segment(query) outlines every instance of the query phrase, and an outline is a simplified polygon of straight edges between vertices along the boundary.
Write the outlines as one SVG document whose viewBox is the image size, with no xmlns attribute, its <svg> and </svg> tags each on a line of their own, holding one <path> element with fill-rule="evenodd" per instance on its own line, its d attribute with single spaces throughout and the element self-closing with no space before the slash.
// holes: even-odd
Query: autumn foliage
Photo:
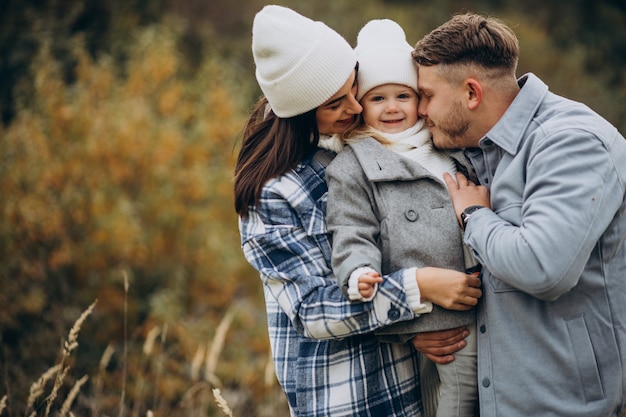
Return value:
<svg viewBox="0 0 626 417">
<path fill-rule="evenodd" d="M 20 410 L 29 385 L 56 360 L 60 335 L 65 333 L 80 311 L 97 299 L 99 304 L 93 316 L 83 326 L 81 337 L 86 341 L 77 351 L 75 367 L 96 381 L 83 390 L 81 415 L 114 414 L 123 406 L 141 416 L 149 409 L 167 413 L 193 405 L 206 412 L 209 387 L 245 387 L 247 402 L 256 401 L 265 387 L 264 376 L 269 356 L 259 281 L 241 255 L 233 205 L 231 180 L 236 138 L 242 126 L 248 92 L 209 49 L 199 68 L 189 69 L 177 51 L 177 26 L 164 24 L 141 30 L 128 46 L 128 59 L 121 65 L 105 54 L 93 60 L 77 37 L 71 49 L 74 66 L 69 73 L 52 57 L 50 45 L 43 43 L 32 66 L 33 96 L 20 97 L 15 119 L 0 132 L 3 141 L 0 150 L 0 306 L 4 373 L 12 385 L 12 410 Z M 223 329 L 219 349 L 214 344 L 219 323 Z M 224 328 L 225 311 L 231 315 Z"/>
</svg>

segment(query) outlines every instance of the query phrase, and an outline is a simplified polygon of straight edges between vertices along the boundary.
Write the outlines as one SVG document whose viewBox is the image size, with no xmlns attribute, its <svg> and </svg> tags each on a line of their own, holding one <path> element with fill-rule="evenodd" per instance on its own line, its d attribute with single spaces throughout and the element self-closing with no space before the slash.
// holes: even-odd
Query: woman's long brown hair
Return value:
<svg viewBox="0 0 626 417">
<path fill-rule="evenodd" d="M 258 204 L 262 188 L 266 182 L 287 172 L 316 151 L 319 138 L 319 134 L 315 115 L 316 109 L 291 118 L 279 118 L 269 109 L 267 100 L 263 97 L 256 103 L 244 128 L 241 148 L 236 162 L 234 183 L 235 209 L 240 216 L 247 216 L 249 207 Z"/>
</svg>

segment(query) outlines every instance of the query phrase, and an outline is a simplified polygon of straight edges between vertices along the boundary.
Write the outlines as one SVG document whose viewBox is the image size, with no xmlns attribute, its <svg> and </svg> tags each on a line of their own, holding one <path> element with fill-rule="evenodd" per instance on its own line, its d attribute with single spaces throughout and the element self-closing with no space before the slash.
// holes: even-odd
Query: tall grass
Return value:
<svg viewBox="0 0 626 417">
<path fill-rule="evenodd" d="M 41 377 L 31 386 L 30 393 L 27 403 L 26 412 L 31 416 L 37 416 L 37 408 L 46 407 L 43 416 L 49 417 L 57 398 L 60 390 L 65 382 L 66 378 L 71 367 L 68 362 L 72 353 L 78 346 L 78 336 L 82 326 L 87 317 L 92 313 L 98 301 L 94 301 L 78 318 L 70 330 L 68 336 L 63 345 L 59 362 L 43 373 Z M 63 403 L 60 409 L 60 415 L 64 416 L 68 414 L 72 403 L 78 394 L 81 387 L 86 381 L 88 377 L 84 376 L 76 382 Z M 53 379 L 54 382 L 49 393 L 43 401 L 43 404 L 37 402 L 44 393 L 47 382 Z"/>
<path fill-rule="evenodd" d="M 72 353 L 78 346 L 78 336 L 85 321 L 93 312 L 97 303 L 97 299 L 80 315 L 71 328 L 61 350 L 59 362 L 48 369 L 31 386 L 25 414 L 29 417 L 57 415 L 61 417 L 69 416 L 73 417 L 72 406 L 90 376 L 86 375 L 75 381 L 59 408 L 59 402 L 62 398 L 58 394 L 67 381 L 71 367 L 69 363 Z M 224 345 L 225 336 L 234 317 L 237 307 L 233 305 L 227 312 L 221 322 L 206 355 L 197 355 L 205 360 L 204 382 L 195 384 L 188 392 L 188 398 L 182 402 L 189 402 L 189 397 L 195 396 L 215 384 L 221 384 L 215 374 L 220 355 Z M 220 412 L 227 417 L 234 417 L 233 412 L 218 387 L 212 387 L 211 392 L 215 403 Z M 155 341 L 160 333 L 164 336 L 166 332 L 154 327 L 146 339 L 143 349 L 145 355 L 149 357 L 153 350 Z M 123 372 L 121 378 L 122 389 L 120 394 L 119 417 L 125 417 L 125 392 L 127 373 Z M 201 408 L 185 407 L 187 411 L 186 416 L 210 416 L 207 406 L 205 402 Z M 102 357 L 100 365 L 100 372 L 105 368 L 112 354 L 108 346 Z M 4 395 L 0 400 L 0 416 L 7 407 L 8 396 Z M 193 365 L 196 369 L 196 376 L 201 365 L 202 359 L 196 359 Z M 42 397 L 46 391 L 46 387 L 50 381 L 55 381 L 46 396 Z M 154 412 L 148 408 L 145 413 L 146 417 L 154 417 Z M 135 407 L 132 412 L 132 416 L 139 416 L 139 408 Z M 127 358 L 127 350 L 124 349 L 124 362 Z M 626 410 L 619 416 L 626 417 Z M 56 409 L 58 414 L 53 414 Z M 40 414 L 42 407 L 44 411 Z"/>
<path fill-rule="evenodd" d="M 73 416 L 72 407 L 80 395 L 82 389 L 89 379 L 88 375 L 83 376 L 74 382 L 70 389 L 68 385 L 71 375 L 71 356 L 78 346 L 79 333 L 88 317 L 93 313 L 97 303 L 97 299 L 80 315 L 71 328 L 61 350 L 59 361 L 43 373 L 30 387 L 30 392 L 24 414 L 29 417 L 57 415 L 61 417 Z M 205 361 L 204 372 L 195 371 L 202 374 L 203 381 L 195 382 L 188 392 L 188 396 L 180 402 L 187 403 L 184 407 L 186 416 L 211 416 L 211 410 L 207 401 L 201 401 L 202 407 L 194 407 L 190 398 L 211 391 L 217 410 L 229 417 L 233 417 L 233 412 L 220 390 L 221 383 L 216 373 L 227 332 L 235 316 L 237 307 L 232 306 L 222 320 L 206 354 L 202 353 L 201 358 L 194 366 L 199 369 Z M 143 346 L 143 352 L 147 358 L 153 353 L 155 342 L 160 333 L 164 342 L 166 332 L 156 326 L 148 335 Z M 119 417 L 126 417 L 126 391 L 128 374 L 124 371 L 120 374 Z M 108 346 L 101 358 L 98 374 L 106 369 L 114 350 Z M 101 379 L 97 377 L 94 386 L 94 395 L 101 394 L 103 389 Z M 2 415 L 10 398 L 5 394 L 0 401 L 0 415 Z M 142 407 L 136 402 L 130 415 L 139 416 Z M 124 348 L 122 361 L 127 362 L 128 351 Z M 145 416 L 154 416 L 154 410 L 146 409 Z M 99 416 L 98 407 L 92 410 L 94 416 Z M 143 376 L 138 379 L 138 387 L 142 387 Z M 124 321 L 128 320 L 125 314 Z M 125 332 L 124 339 L 128 338 Z"/>
</svg>

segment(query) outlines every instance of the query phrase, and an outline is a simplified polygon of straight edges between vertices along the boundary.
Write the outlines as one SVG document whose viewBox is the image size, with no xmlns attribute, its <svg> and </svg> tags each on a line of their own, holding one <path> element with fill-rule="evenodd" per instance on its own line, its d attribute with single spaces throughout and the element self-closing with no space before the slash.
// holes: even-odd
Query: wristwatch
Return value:
<svg viewBox="0 0 626 417">
<path fill-rule="evenodd" d="M 460 215 L 463 229 L 465 229 L 468 221 L 472 214 L 476 211 L 482 208 L 485 208 L 485 206 L 478 205 L 474 205 L 466 208 Z"/>
</svg>

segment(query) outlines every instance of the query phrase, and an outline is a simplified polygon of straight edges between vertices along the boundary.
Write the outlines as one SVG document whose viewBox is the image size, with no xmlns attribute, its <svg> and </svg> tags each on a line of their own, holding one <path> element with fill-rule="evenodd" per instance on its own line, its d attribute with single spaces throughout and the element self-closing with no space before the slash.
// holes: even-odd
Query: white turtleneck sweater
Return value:
<svg viewBox="0 0 626 417">
<path fill-rule="evenodd" d="M 437 178 L 443 182 L 443 173 L 448 172 L 454 177 L 457 171 L 455 162 L 450 156 L 434 148 L 429 131 L 423 119 L 419 119 L 417 123 L 412 127 L 402 132 L 394 134 L 389 134 L 375 130 L 380 135 L 388 139 L 392 144 L 388 146 L 391 150 L 417 162 L 429 171 Z M 320 135 L 318 147 L 333 151 L 337 153 L 341 151 L 345 145 L 339 135 L 336 134 L 331 136 L 327 135 Z"/>
<path fill-rule="evenodd" d="M 432 173 L 435 177 L 443 182 L 443 175 L 446 171 L 454 177 L 457 171 L 456 165 L 453 159 L 448 155 L 434 148 L 429 130 L 425 123 L 424 119 L 419 119 L 417 123 L 412 127 L 400 133 L 392 134 L 379 133 L 391 142 L 390 149 L 406 157 L 415 161 Z"/>
</svg>

